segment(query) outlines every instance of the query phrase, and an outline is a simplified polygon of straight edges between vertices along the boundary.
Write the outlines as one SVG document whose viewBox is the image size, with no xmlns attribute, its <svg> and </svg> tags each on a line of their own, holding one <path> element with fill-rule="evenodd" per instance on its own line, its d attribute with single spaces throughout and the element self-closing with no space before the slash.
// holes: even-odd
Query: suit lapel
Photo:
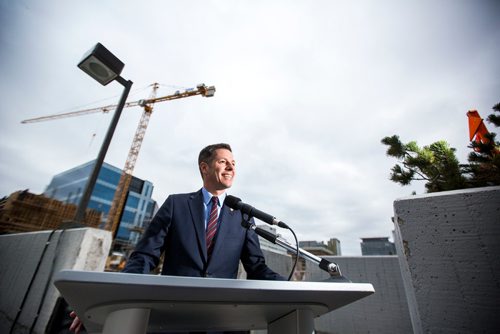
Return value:
<svg viewBox="0 0 500 334">
<path fill-rule="evenodd" d="M 207 254 L 205 238 L 204 212 L 203 195 L 201 190 L 191 195 L 189 202 L 189 206 L 198 242 L 199 249 L 202 251 L 204 258 L 205 264 L 207 261 Z"/>
</svg>

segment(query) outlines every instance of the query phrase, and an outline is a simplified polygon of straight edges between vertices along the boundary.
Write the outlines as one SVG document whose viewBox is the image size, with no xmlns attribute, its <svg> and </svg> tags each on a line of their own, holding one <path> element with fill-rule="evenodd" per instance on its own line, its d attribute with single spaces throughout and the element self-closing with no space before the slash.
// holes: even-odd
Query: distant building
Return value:
<svg viewBox="0 0 500 334">
<path fill-rule="evenodd" d="M 269 252 L 283 255 L 287 255 L 287 251 L 286 249 L 267 240 L 259 236 L 259 242 L 262 250 L 264 250 L 269 251 Z M 261 224 L 263 225 L 257 225 L 258 227 L 274 234 L 276 234 L 276 229 L 270 226 L 271 225 L 267 225 Z"/>
<path fill-rule="evenodd" d="M 362 238 L 361 246 L 362 256 L 369 255 L 396 255 L 395 244 L 392 242 L 390 242 L 388 237 L 377 237 L 373 238 Z"/>
<path fill-rule="evenodd" d="M 338 255 L 341 253 L 340 246 L 340 242 L 337 238 L 332 238 L 325 244 L 324 242 L 316 241 L 299 241 L 299 247 L 303 250 L 319 257 Z M 307 268 L 306 259 L 300 257 L 297 263 L 297 266 L 294 272 L 293 280 L 301 281 L 305 279 L 306 275 Z M 289 252 L 294 260 L 297 254 Z"/>
<path fill-rule="evenodd" d="M 77 206 L 73 204 L 67 204 L 57 200 L 41 195 L 37 195 L 25 190 L 12 193 L 10 196 L 0 199 L 0 234 L 23 233 L 44 230 L 52 230 L 64 227 L 63 223 L 68 220 L 72 219 L 76 214 Z M 91 209 L 87 209 L 83 224 L 90 227 L 98 227 L 101 222 L 102 212 Z"/>
<path fill-rule="evenodd" d="M 327 256 L 335 255 L 332 250 L 327 247 L 328 246 L 323 243 L 325 242 L 311 241 L 299 241 L 299 247 L 306 251 L 315 255 L 320 256 L 329 255 Z"/>
<path fill-rule="evenodd" d="M 143 230 L 150 221 L 154 213 L 156 206 L 156 202 L 151 198 L 153 190 L 153 184 L 148 181 L 133 177 L 130 184 L 125 207 L 122 212 L 121 219 L 116 236 L 115 241 L 116 248 L 126 247 L 130 247 L 136 244 Z M 84 164 L 55 175 L 43 194 L 47 196 L 69 203 L 78 204 L 80 200 L 86 184 L 95 164 L 95 160 Z M 98 178 L 90 199 L 88 207 L 103 212 L 103 219 L 100 227 L 104 227 L 121 174 L 122 170 L 104 162 L 99 174 Z"/>
<path fill-rule="evenodd" d="M 336 238 L 331 238 L 327 243 L 327 248 L 331 250 L 333 253 L 333 255 L 341 256 L 341 249 L 340 240 Z"/>
</svg>

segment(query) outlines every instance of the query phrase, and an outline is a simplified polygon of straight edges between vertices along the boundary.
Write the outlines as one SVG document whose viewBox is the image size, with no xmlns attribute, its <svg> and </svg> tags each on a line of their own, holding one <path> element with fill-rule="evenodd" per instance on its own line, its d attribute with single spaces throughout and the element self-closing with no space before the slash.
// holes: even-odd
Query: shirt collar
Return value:
<svg viewBox="0 0 500 334">
<path fill-rule="evenodd" d="M 202 188 L 203 200 L 206 205 L 208 206 L 210 204 L 211 198 L 215 195 L 213 195 L 207 191 L 203 186 Z M 225 191 L 224 193 L 218 196 L 219 200 L 219 207 L 221 207 L 227 195 Z"/>
</svg>

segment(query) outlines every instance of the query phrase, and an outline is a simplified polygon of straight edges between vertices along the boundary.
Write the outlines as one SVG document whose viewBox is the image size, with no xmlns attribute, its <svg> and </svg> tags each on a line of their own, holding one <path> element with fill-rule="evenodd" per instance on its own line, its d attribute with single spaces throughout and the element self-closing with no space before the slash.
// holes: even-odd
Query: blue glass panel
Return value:
<svg viewBox="0 0 500 334">
<path fill-rule="evenodd" d="M 101 184 L 97 182 L 91 195 L 105 200 L 112 201 L 114 197 L 115 192 L 115 188 L 112 188 Z"/>
<path fill-rule="evenodd" d="M 147 217 L 151 218 L 153 215 L 155 205 L 155 201 L 151 200 L 148 202 L 147 213 L 146 211 L 147 215 L 146 217 Z"/>
<path fill-rule="evenodd" d="M 99 179 L 112 184 L 117 185 L 118 185 L 121 174 L 104 166 L 102 167 L 99 174 Z"/>
<path fill-rule="evenodd" d="M 67 183 L 62 183 L 57 181 L 53 183 L 54 187 L 50 186 L 44 191 L 45 196 L 49 197 L 63 201 L 66 201 L 70 193 L 72 198 L 76 195 L 81 195 L 86 184 L 86 179 L 79 182 L 69 184 Z"/>
<path fill-rule="evenodd" d="M 107 214 L 109 212 L 110 206 L 101 202 L 98 202 L 94 200 L 90 200 L 88 206 L 88 208 L 91 208 L 102 212 L 105 214 Z"/>
<path fill-rule="evenodd" d="M 116 237 L 118 239 L 127 240 L 128 242 L 130 235 L 130 230 L 127 228 L 123 227 L 119 227 Z"/>
<path fill-rule="evenodd" d="M 139 198 L 136 197 L 129 193 L 129 195 L 127 201 L 126 206 L 136 209 L 138 208 L 139 204 Z"/>
<path fill-rule="evenodd" d="M 127 210 L 125 210 L 122 216 L 121 222 L 131 223 L 131 225 L 134 221 L 135 217 L 135 213 Z"/>
</svg>

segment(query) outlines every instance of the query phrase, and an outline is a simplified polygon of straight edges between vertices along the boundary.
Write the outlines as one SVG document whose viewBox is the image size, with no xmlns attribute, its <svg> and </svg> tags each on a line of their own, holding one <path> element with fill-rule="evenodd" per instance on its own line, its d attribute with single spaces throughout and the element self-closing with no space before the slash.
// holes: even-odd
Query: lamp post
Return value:
<svg viewBox="0 0 500 334">
<path fill-rule="evenodd" d="M 101 44 L 97 43 L 93 49 L 86 53 L 78 65 L 78 67 L 104 86 L 110 82 L 115 80 L 124 86 L 124 90 L 121 96 L 120 100 L 110 124 L 96 160 L 95 164 L 79 203 L 74 219 L 74 223 L 79 224 L 84 220 L 86 209 L 90 200 L 91 195 L 95 185 L 106 154 L 130 90 L 133 82 L 125 79 L 119 76 L 125 64 L 122 62 Z"/>
</svg>

